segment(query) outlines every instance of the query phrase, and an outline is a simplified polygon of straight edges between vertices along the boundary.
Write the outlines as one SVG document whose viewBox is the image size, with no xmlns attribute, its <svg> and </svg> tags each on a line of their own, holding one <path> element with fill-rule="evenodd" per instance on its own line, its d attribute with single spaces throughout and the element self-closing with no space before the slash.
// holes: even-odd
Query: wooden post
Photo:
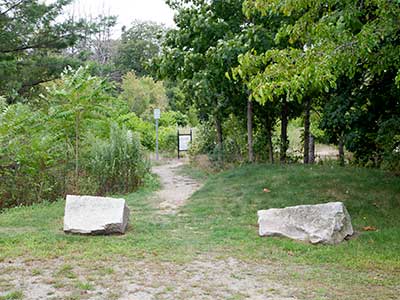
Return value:
<svg viewBox="0 0 400 300">
<path fill-rule="evenodd" d="M 179 139 L 179 129 L 177 132 L 177 140 L 178 154 L 178 159 L 180 159 L 180 154 Z"/>
</svg>

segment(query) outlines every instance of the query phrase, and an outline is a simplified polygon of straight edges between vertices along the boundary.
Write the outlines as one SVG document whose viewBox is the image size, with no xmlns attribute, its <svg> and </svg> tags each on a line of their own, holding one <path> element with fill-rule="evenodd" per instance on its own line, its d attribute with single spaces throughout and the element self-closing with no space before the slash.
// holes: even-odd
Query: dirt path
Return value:
<svg viewBox="0 0 400 300">
<path fill-rule="evenodd" d="M 152 172 L 159 176 L 162 184 L 162 189 L 156 194 L 160 202 L 158 206 L 162 214 L 176 214 L 180 207 L 184 205 L 187 199 L 202 186 L 199 183 L 188 177 L 178 174 L 179 168 L 183 166 L 186 162 L 178 160 L 171 160 L 164 164 L 152 168 Z"/>
</svg>

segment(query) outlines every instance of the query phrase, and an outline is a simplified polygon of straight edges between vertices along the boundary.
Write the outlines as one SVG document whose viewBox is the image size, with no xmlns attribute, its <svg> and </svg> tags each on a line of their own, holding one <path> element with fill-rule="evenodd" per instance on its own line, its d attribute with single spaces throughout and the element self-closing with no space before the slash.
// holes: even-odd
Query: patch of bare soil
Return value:
<svg viewBox="0 0 400 300">
<path fill-rule="evenodd" d="M 159 201 L 158 207 L 163 214 L 176 214 L 180 207 L 184 205 L 189 197 L 202 186 L 201 184 L 191 178 L 178 174 L 178 169 L 186 163 L 181 160 L 171 160 L 164 164 L 152 167 L 152 172 L 159 176 L 162 184 L 162 189 L 158 191 L 156 196 L 158 197 Z"/>
<path fill-rule="evenodd" d="M 23 299 L 34 300 L 51 299 L 134 300 L 162 300 L 167 299 L 188 300 L 201 300 L 205 299 L 216 300 L 232 299 L 277 300 L 306 300 L 327 299 L 331 300 L 360 299 L 367 300 L 398 299 L 399 288 L 382 284 L 385 278 L 380 278 L 382 282 L 376 281 L 380 274 L 353 274 L 346 269 L 335 275 L 335 271 L 327 268 L 296 265 L 286 265 L 266 260 L 254 262 L 243 261 L 232 257 L 224 258 L 201 255 L 191 262 L 183 263 L 166 262 L 149 260 L 133 260 L 121 258 L 104 261 L 72 261 L 66 262 L 59 258 L 39 261 L 22 260 L 14 261 L 7 261 L 0 263 L 0 297 L 12 291 L 23 292 Z"/>
<path fill-rule="evenodd" d="M 211 257 L 199 259 L 186 264 L 177 264 L 165 262 L 133 261 L 101 263 L 95 263 L 91 265 L 67 265 L 60 260 L 7 262 L 0 263 L 0 267 L 4 272 L 0 276 L 0 282 L 8 282 L 8 288 L 4 288 L 0 283 L 0 296 L 5 294 L 7 290 L 22 291 L 25 299 L 33 300 L 46 299 L 109 299 L 132 300 L 161 299 L 260 299 L 288 300 L 298 299 L 295 295 L 296 289 L 275 280 L 268 279 L 270 273 L 275 271 L 266 265 L 249 264 L 232 258 L 221 260 L 217 260 Z"/>
</svg>

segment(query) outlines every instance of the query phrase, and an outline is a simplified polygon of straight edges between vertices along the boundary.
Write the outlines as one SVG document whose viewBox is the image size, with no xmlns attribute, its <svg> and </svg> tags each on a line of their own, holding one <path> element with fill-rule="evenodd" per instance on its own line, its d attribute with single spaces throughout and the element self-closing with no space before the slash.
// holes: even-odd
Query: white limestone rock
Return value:
<svg viewBox="0 0 400 300">
<path fill-rule="evenodd" d="M 304 205 L 289 207 L 281 209 L 271 209 L 258 211 L 259 236 L 282 236 L 297 240 L 309 242 L 314 244 L 318 243 L 329 244 L 336 244 L 341 242 L 347 237 L 353 235 L 353 229 L 350 216 L 342 202 L 333 202 L 329 203 L 314 205 Z"/>
<path fill-rule="evenodd" d="M 125 200 L 105 197 L 81 196 L 67 195 L 66 200 L 64 220 L 64 232 L 68 233 L 89 234 L 100 234 L 125 233 L 128 224 L 130 212 Z"/>
</svg>

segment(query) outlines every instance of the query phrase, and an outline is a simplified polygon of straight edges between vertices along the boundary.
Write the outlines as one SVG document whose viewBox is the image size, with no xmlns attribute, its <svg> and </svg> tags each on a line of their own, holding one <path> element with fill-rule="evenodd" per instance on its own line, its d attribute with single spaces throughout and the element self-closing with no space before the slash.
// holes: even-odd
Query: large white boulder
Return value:
<svg viewBox="0 0 400 300">
<path fill-rule="evenodd" d="M 271 209 L 258 211 L 259 236 L 282 236 L 294 239 L 313 243 L 336 244 L 341 242 L 348 236 L 353 235 L 353 230 L 350 216 L 342 202 L 333 202 L 329 203 L 314 205 L 304 205 L 289 207 L 281 209 Z"/>
<path fill-rule="evenodd" d="M 104 197 L 84 196 L 67 195 L 66 200 L 64 220 L 64 232 L 70 233 L 89 234 L 101 234 L 124 233 L 126 230 L 128 224 L 130 211 L 129 210 L 124 199 L 120 199 Z"/>
</svg>

